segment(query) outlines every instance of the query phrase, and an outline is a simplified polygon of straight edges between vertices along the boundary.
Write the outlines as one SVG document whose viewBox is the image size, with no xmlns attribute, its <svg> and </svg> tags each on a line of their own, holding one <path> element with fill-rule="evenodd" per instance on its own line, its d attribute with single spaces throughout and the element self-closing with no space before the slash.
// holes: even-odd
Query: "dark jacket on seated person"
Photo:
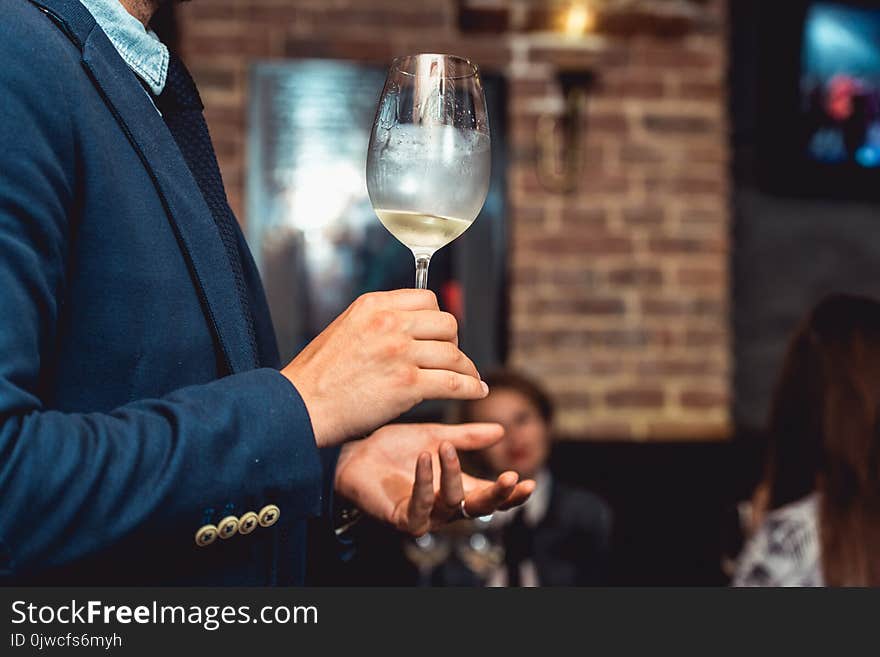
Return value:
<svg viewBox="0 0 880 657">
<path fill-rule="evenodd" d="M 497 513 L 491 524 L 500 525 L 500 534 L 505 554 L 505 564 L 492 572 L 484 583 L 489 586 L 587 586 L 604 584 L 607 579 L 612 531 L 612 513 L 606 503 L 594 493 L 558 481 L 545 470 L 537 475 L 537 490 L 521 509 Z M 434 583 L 449 586 L 477 585 L 481 583 L 459 560 L 450 560 L 435 573 Z"/>
</svg>

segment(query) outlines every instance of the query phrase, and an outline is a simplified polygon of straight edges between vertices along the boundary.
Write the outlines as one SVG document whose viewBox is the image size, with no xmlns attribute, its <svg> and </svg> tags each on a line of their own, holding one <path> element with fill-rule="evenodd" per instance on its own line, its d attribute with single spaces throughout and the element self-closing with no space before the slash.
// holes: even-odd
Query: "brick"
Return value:
<svg viewBox="0 0 880 657">
<path fill-rule="evenodd" d="M 701 389 L 694 389 L 692 390 L 683 390 L 680 396 L 680 402 L 683 407 L 688 408 L 706 409 L 713 408 L 726 408 L 730 401 L 729 396 L 725 391 Z"/>
<path fill-rule="evenodd" d="M 586 117 L 587 129 L 593 133 L 612 134 L 617 135 L 629 132 L 629 123 L 627 117 L 621 113 L 615 113 L 594 111 L 596 112 L 588 112 Z"/>
<path fill-rule="evenodd" d="M 284 57 L 295 58 L 325 58 L 380 63 L 389 63 L 393 58 L 393 51 L 390 43 L 373 40 L 345 39 L 304 39 L 297 37 L 291 37 L 285 41 L 283 51 Z"/>
<path fill-rule="evenodd" d="M 620 195 L 629 192 L 630 181 L 624 174 L 599 174 L 585 170 L 577 181 L 576 193 L 585 195 L 596 194 Z M 535 165 L 530 162 L 531 165 L 519 170 L 519 177 L 513 181 L 514 187 L 533 198 L 535 194 L 547 194 L 557 198 L 558 194 L 552 187 L 546 185 L 543 179 L 539 178 Z"/>
<path fill-rule="evenodd" d="M 725 287 L 728 281 L 726 271 L 721 267 L 683 267 L 678 270 L 676 275 L 676 279 L 679 284 L 683 286 L 707 287 L 714 288 Z"/>
<path fill-rule="evenodd" d="M 540 229 L 544 227 L 545 221 L 545 214 L 543 209 L 539 207 L 530 207 L 518 206 L 512 211 L 511 218 L 513 225 L 520 229 Z"/>
<path fill-rule="evenodd" d="M 583 315 L 622 315 L 627 308 L 621 298 L 579 298 L 569 294 L 567 297 L 554 299 L 543 298 L 535 299 L 527 304 L 527 312 L 545 315 L 554 314 Z"/>
<path fill-rule="evenodd" d="M 655 75 L 650 77 L 644 76 L 630 76 L 622 79 L 602 80 L 596 92 L 604 97 L 615 98 L 654 100 L 664 97 L 667 93 L 665 83 Z"/>
<path fill-rule="evenodd" d="M 229 105 L 224 105 L 217 103 L 211 103 L 205 106 L 205 117 L 210 126 L 219 125 L 231 126 L 242 132 L 244 131 L 245 109 L 241 104 Z"/>
<path fill-rule="evenodd" d="M 725 303 L 716 299 L 697 299 L 663 298 L 650 297 L 641 300 L 641 306 L 642 312 L 647 315 L 670 316 L 717 317 L 723 317 L 726 309 Z"/>
<path fill-rule="evenodd" d="M 633 252 L 633 244 L 629 238 L 621 237 L 607 237 L 575 234 L 571 235 L 547 236 L 536 237 L 524 242 L 523 247 L 533 252 L 541 252 L 549 254 L 565 255 L 570 254 L 596 255 L 609 254 L 627 254 Z"/>
<path fill-rule="evenodd" d="M 669 159 L 668 150 L 655 146 L 648 145 L 629 142 L 620 145 L 620 160 L 624 165 L 631 164 L 656 164 L 661 163 Z"/>
<path fill-rule="evenodd" d="M 381 38 L 390 30 L 405 32 L 428 30 L 444 30 L 449 24 L 450 16 L 448 12 L 441 8 L 409 3 L 398 3 L 388 6 L 379 5 L 374 7 L 352 6 L 333 6 L 327 3 L 318 8 L 308 9 L 299 9 L 298 18 L 314 27 L 316 31 L 337 31 L 342 27 L 357 28 L 361 30 L 372 30 L 378 32 L 377 38 Z M 420 52 L 433 52 L 427 49 Z"/>
<path fill-rule="evenodd" d="M 649 248 L 653 253 L 664 254 L 697 255 L 702 254 L 716 254 L 723 253 L 725 249 L 724 243 L 719 240 L 695 238 L 677 237 L 656 237 L 649 240 Z"/>
<path fill-rule="evenodd" d="M 684 341 L 687 346 L 694 347 L 726 347 L 728 342 L 728 337 L 726 331 L 714 330 L 691 329 L 686 332 L 684 337 Z"/>
<path fill-rule="evenodd" d="M 661 190 L 681 196 L 696 195 L 710 195 L 718 197 L 725 195 L 728 189 L 728 184 L 725 178 L 704 178 L 685 176 L 677 176 L 670 178 L 646 178 L 646 185 L 649 190 L 656 191 Z"/>
<path fill-rule="evenodd" d="M 636 287 L 657 286 L 661 286 L 664 280 L 662 271 L 656 268 L 642 267 L 627 267 L 623 268 L 613 269 L 608 273 L 609 282 L 616 285 Z"/>
<path fill-rule="evenodd" d="M 512 78 L 508 83 L 508 91 L 512 97 L 521 97 L 544 98 L 550 96 L 554 96 L 558 94 L 558 88 L 555 82 L 545 77 L 540 78 Z"/>
<path fill-rule="evenodd" d="M 272 33 L 266 29 L 256 33 L 244 30 L 225 30 L 212 31 L 207 27 L 197 32 L 194 30 L 185 36 L 187 52 L 197 52 L 201 57 L 222 55 L 252 58 L 276 56 L 283 53 L 276 52 Z"/>
<path fill-rule="evenodd" d="M 235 88 L 237 77 L 236 71 L 221 67 L 212 67 L 196 64 L 189 67 L 191 73 L 200 91 L 203 92 L 207 89 L 215 91 L 229 91 Z"/>
<path fill-rule="evenodd" d="M 568 208 L 563 211 L 562 220 L 567 230 L 589 229 L 592 230 L 605 228 L 607 224 L 607 210 L 603 207 L 591 207 L 589 208 Z"/>
<path fill-rule="evenodd" d="M 520 267 L 511 269 L 511 281 L 515 286 L 518 285 L 532 284 L 537 282 L 539 278 L 538 268 L 534 267 Z"/>
<path fill-rule="evenodd" d="M 597 270 L 588 268 L 581 268 L 575 269 L 565 268 L 555 265 L 547 272 L 546 277 L 547 281 L 558 286 L 564 291 L 564 288 L 568 286 L 576 286 L 591 287 L 597 285 L 601 280 L 601 274 Z"/>
<path fill-rule="evenodd" d="M 532 165 L 534 162 L 534 155 L 537 151 L 536 136 L 538 118 L 536 116 L 524 115 L 511 115 L 508 130 L 508 136 L 511 147 L 510 152 L 512 159 L 519 160 L 527 157 L 529 159 L 521 164 L 525 165 Z"/>
<path fill-rule="evenodd" d="M 730 155 L 727 149 L 721 145 L 713 146 L 691 146 L 686 148 L 683 155 L 684 161 L 694 164 L 715 164 L 724 165 L 728 163 L 730 159 Z"/>
<path fill-rule="evenodd" d="M 634 434 L 633 429 L 631 424 L 625 421 L 598 420 L 591 418 L 588 422 L 577 424 L 577 432 L 574 437 L 583 440 L 603 441 L 624 440 L 632 439 Z"/>
<path fill-rule="evenodd" d="M 624 208 L 622 212 L 623 220 L 627 225 L 641 227 L 654 227 L 662 225 L 665 221 L 665 209 L 661 206 L 649 206 L 629 206 Z"/>
<path fill-rule="evenodd" d="M 653 377 L 664 379 L 668 377 L 708 377 L 711 382 L 713 375 L 723 374 L 723 369 L 715 362 L 705 359 L 692 360 L 682 357 L 646 357 L 638 362 L 637 371 L 640 376 Z"/>
<path fill-rule="evenodd" d="M 647 428 L 647 437 L 654 440 L 673 441 L 720 441 L 730 439 L 732 431 L 727 416 L 713 421 L 709 421 L 697 419 L 657 420 L 649 422 Z"/>
<path fill-rule="evenodd" d="M 244 147 L 239 138 L 238 135 L 216 131 L 212 131 L 212 140 L 215 152 L 219 161 L 225 161 L 229 160 L 234 161 L 242 156 Z"/>
<path fill-rule="evenodd" d="M 510 9 L 506 7 L 470 7 L 464 6 L 459 11 L 459 28 L 464 32 L 497 33 L 504 33 L 510 26 Z"/>
<path fill-rule="evenodd" d="M 663 406 L 665 401 L 665 396 L 664 391 L 660 388 L 654 388 L 634 387 L 615 390 L 607 393 L 605 397 L 606 404 L 612 407 L 619 408 L 659 408 Z"/>
<path fill-rule="evenodd" d="M 219 163 L 225 188 L 228 195 L 235 195 L 239 197 L 243 200 L 245 197 L 245 185 L 243 172 L 243 168 L 238 161 L 226 162 L 220 161 Z M 243 211 L 241 216 L 244 216 Z"/>
<path fill-rule="evenodd" d="M 708 134 L 717 132 L 719 128 L 718 120 L 711 117 L 674 114 L 648 114 L 643 117 L 643 124 L 646 130 L 651 132 L 683 134 Z"/>
<path fill-rule="evenodd" d="M 616 11 L 612 10 L 600 16 L 599 29 L 604 34 L 609 34 L 621 36 L 629 36 L 647 34 L 669 38 L 674 37 L 680 37 L 693 28 L 693 19 L 687 15 L 653 11 L 648 7 L 644 5 L 640 7 L 634 7 Z"/>
<path fill-rule="evenodd" d="M 716 81 L 690 81 L 684 80 L 681 84 L 678 89 L 677 97 L 686 100 L 716 100 L 723 99 L 725 94 L 725 90 L 720 80 Z"/>
<path fill-rule="evenodd" d="M 567 409 L 584 409 L 588 408 L 592 405 L 590 397 L 588 393 L 584 392 L 566 391 L 568 392 L 557 392 L 552 395 L 556 405 L 561 406 Z"/>
<path fill-rule="evenodd" d="M 536 47 L 531 49 L 529 53 L 529 59 L 534 62 L 551 64 L 555 67 L 562 70 L 581 70 L 599 67 L 624 65 L 629 57 L 625 48 L 609 48 L 603 50 L 561 46 L 559 47 Z"/>
<path fill-rule="evenodd" d="M 727 222 L 727 216 L 724 208 L 703 209 L 686 207 L 681 210 L 680 219 L 683 225 L 702 226 L 714 226 L 725 225 Z"/>
<path fill-rule="evenodd" d="M 625 370 L 624 363 L 619 359 L 610 360 L 581 352 L 566 352 L 554 351 L 539 363 L 531 363 L 528 369 L 533 374 L 550 377 L 554 380 L 558 380 L 567 375 L 576 374 L 590 378 L 599 375 L 619 374 Z"/>
<path fill-rule="evenodd" d="M 534 329 L 518 331 L 514 337 L 514 341 L 518 347 L 527 348 L 542 347 L 567 348 L 613 348 L 639 351 L 647 347 L 661 347 L 671 345 L 674 341 L 674 335 L 670 330 L 638 328 L 640 329 L 613 329 L 597 330 L 557 329 L 538 330 Z"/>
<path fill-rule="evenodd" d="M 234 0 L 214 0 L 211 2 L 205 2 L 187 3 L 178 9 L 179 17 L 185 25 L 204 21 L 219 20 L 229 21 L 232 20 L 239 20 L 242 18 L 241 3 Z"/>
<path fill-rule="evenodd" d="M 712 69 L 721 65 L 718 55 L 711 52 L 687 49 L 679 47 L 667 47 L 644 46 L 635 48 L 632 55 L 634 64 L 640 66 L 663 69 Z"/>
<path fill-rule="evenodd" d="M 626 175 L 620 174 L 610 174 L 598 175 L 587 172 L 587 175 L 582 176 L 578 184 L 577 191 L 581 194 L 603 194 L 622 195 L 629 192 L 630 184 L 630 180 Z"/>
<path fill-rule="evenodd" d="M 296 25 L 308 21 L 309 17 L 308 13 L 289 4 L 268 4 L 256 2 L 250 2 L 246 8 L 242 7 L 238 10 L 244 14 L 249 22 L 264 25 Z M 200 2 L 196 4 L 211 4 Z"/>
</svg>

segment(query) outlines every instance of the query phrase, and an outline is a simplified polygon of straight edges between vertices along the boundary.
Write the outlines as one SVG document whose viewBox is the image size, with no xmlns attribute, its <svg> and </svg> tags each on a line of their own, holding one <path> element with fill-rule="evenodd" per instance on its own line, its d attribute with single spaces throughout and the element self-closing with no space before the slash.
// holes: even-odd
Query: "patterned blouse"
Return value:
<svg viewBox="0 0 880 657">
<path fill-rule="evenodd" d="M 762 526 L 746 545 L 738 562 L 732 585 L 742 587 L 820 587 L 824 585 L 822 572 L 818 520 L 818 501 L 816 493 L 770 512 Z"/>
</svg>

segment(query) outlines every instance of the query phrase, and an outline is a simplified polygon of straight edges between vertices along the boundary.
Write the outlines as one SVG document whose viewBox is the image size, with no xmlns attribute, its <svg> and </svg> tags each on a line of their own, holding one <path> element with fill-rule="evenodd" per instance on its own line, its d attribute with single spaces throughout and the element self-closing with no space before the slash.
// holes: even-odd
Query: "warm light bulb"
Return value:
<svg viewBox="0 0 880 657">
<path fill-rule="evenodd" d="M 570 36 L 582 36 L 588 32 L 592 31 L 595 27 L 596 18 L 595 13 L 590 7 L 585 4 L 576 3 L 571 5 L 565 15 L 564 26 L 565 33 Z"/>
</svg>

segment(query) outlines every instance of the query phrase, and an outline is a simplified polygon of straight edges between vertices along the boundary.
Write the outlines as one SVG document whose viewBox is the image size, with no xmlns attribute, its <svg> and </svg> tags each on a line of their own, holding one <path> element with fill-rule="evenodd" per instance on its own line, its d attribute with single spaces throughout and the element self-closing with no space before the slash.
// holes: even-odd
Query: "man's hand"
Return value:
<svg viewBox="0 0 880 657">
<path fill-rule="evenodd" d="M 434 294 L 426 290 L 409 289 L 366 294 L 357 299 L 296 357 L 281 373 L 295 385 L 307 406 L 319 448 L 334 445 L 356 436 L 361 436 L 395 418 L 425 399 L 479 399 L 485 397 L 488 391 L 471 360 L 458 349 L 457 322 L 451 314 L 440 311 Z"/>
<path fill-rule="evenodd" d="M 335 486 L 338 493 L 347 498 L 364 511 L 404 531 L 417 536 L 461 517 L 460 503 L 464 499 L 467 515 L 482 516 L 523 503 L 535 489 L 534 481 L 519 482 L 516 472 L 504 472 L 495 482 L 474 478 L 462 473 L 456 449 L 481 449 L 496 443 L 503 435 L 502 426 L 495 424 L 474 423 L 459 425 L 420 424 L 387 425 L 365 439 L 347 444 L 343 449 L 337 464 Z"/>
</svg>

